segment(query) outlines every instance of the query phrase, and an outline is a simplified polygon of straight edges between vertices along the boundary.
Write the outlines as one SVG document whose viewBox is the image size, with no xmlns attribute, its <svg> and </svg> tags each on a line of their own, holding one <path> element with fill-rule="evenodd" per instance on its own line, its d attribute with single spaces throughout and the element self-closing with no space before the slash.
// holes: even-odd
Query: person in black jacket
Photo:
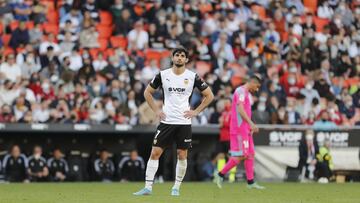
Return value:
<svg viewBox="0 0 360 203">
<path fill-rule="evenodd" d="M 67 173 L 69 172 L 68 164 L 66 160 L 63 157 L 63 155 L 60 149 L 59 148 L 55 148 L 53 152 L 53 157 L 48 160 L 47 164 L 49 169 L 50 175 L 51 180 L 53 181 L 60 182 L 65 181 L 67 177 Z"/>
<path fill-rule="evenodd" d="M 96 175 L 98 180 L 100 180 L 104 182 L 111 182 L 111 181 L 113 178 L 115 170 L 114 164 L 109 158 L 109 153 L 106 149 L 102 149 L 100 153 L 100 157 L 94 161 L 94 167 Z"/>
<path fill-rule="evenodd" d="M 136 150 L 132 150 L 134 151 L 131 151 L 130 156 L 124 157 L 119 163 L 119 168 L 118 166 L 120 179 L 123 181 L 139 181 L 143 180 L 144 176 L 145 168 L 144 159 L 143 161 L 142 157 L 138 156 L 138 152 Z"/>
<path fill-rule="evenodd" d="M 19 23 L 19 27 L 12 33 L 11 38 L 9 45 L 13 48 L 15 49 L 19 47 L 25 47 L 25 45 L 29 43 L 30 38 L 29 33 L 26 27 L 26 25 L 24 21 L 22 21 Z"/>
<path fill-rule="evenodd" d="M 30 181 L 33 182 L 43 182 L 48 180 L 49 171 L 46 164 L 46 160 L 42 155 L 42 148 L 38 145 L 34 147 L 33 151 L 33 155 L 29 157 L 28 161 L 29 163 L 28 173 L 30 177 Z"/>
<path fill-rule="evenodd" d="M 28 182 L 28 176 L 27 171 L 28 165 L 28 161 L 25 155 L 21 153 L 21 148 L 17 145 L 15 145 L 11 147 L 10 154 L 8 154 L 4 157 L 3 161 L 3 165 L 2 167 L 5 174 L 5 179 L 10 182 Z"/>
</svg>

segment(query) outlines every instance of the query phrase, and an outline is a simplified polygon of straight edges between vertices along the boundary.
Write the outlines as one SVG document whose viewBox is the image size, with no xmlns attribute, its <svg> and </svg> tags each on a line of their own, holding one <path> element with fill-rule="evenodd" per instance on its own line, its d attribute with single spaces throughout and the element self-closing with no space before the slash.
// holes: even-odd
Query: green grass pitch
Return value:
<svg viewBox="0 0 360 203">
<path fill-rule="evenodd" d="M 143 183 L 65 183 L 57 184 L 53 183 L 47 184 L 0 184 L 0 203 L 22 202 L 47 203 L 57 202 L 61 203 L 94 202 L 104 203 L 109 202 L 113 203 L 140 202 L 168 203 L 177 202 L 192 202 L 197 203 L 204 202 L 209 203 L 214 202 L 229 203 L 234 202 L 255 203 L 318 203 L 322 202 L 327 203 L 360 203 L 360 184 L 356 183 L 320 185 L 315 183 L 311 184 L 287 183 L 264 183 L 267 189 L 262 191 L 252 190 L 247 189 L 244 183 L 225 184 L 221 190 L 211 183 L 198 183 L 186 182 L 182 185 L 180 197 L 174 197 L 170 196 L 170 190 L 173 183 L 156 184 L 153 189 L 153 196 L 136 197 L 131 194 L 143 187 Z"/>
</svg>

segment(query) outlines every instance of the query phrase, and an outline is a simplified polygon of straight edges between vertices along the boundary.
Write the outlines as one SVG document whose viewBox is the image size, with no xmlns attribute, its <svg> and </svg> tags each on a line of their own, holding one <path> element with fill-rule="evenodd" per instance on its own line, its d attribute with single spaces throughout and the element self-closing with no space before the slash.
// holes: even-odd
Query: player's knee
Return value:
<svg viewBox="0 0 360 203">
<path fill-rule="evenodd" d="M 179 160 L 183 160 L 187 159 L 187 151 L 183 150 L 178 150 L 177 155 L 178 153 L 178 158 Z"/>
<path fill-rule="evenodd" d="M 151 152 L 150 158 L 153 160 L 158 160 L 160 158 L 161 154 L 161 150 L 159 150 L 153 149 Z"/>
</svg>

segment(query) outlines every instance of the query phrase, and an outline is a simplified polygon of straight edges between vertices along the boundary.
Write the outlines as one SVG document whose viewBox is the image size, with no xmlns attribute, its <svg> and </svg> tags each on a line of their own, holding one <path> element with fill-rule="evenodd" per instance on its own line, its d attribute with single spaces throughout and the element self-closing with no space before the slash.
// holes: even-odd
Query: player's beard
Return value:
<svg viewBox="0 0 360 203">
<path fill-rule="evenodd" d="M 174 65 L 178 68 L 180 68 L 184 66 L 184 64 L 182 63 L 174 63 Z"/>
</svg>

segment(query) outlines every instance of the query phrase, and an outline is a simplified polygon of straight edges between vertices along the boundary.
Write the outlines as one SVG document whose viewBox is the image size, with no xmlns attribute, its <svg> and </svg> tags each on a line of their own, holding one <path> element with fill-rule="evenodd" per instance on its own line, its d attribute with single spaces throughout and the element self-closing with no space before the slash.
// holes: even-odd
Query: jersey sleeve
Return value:
<svg viewBox="0 0 360 203">
<path fill-rule="evenodd" d="M 152 88 L 157 89 L 162 85 L 161 75 L 160 71 L 152 80 L 150 83 L 150 85 Z"/>
<path fill-rule="evenodd" d="M 239 104 L 244 103 L 245 99 L 245 93 L 243 89 L 238 89 L 240 90 L 236 93 L 238 94 L 237 97 L 237 104 Z"/>
<path fill-rule="evenodd" d="M 198 74 L 195 75 L 194 87 L 195 87 L 201 91 L 204 91 L 207 87 L 208 89 L 208 86 L 206 82 L 198 76 Z"/>
</svg>

